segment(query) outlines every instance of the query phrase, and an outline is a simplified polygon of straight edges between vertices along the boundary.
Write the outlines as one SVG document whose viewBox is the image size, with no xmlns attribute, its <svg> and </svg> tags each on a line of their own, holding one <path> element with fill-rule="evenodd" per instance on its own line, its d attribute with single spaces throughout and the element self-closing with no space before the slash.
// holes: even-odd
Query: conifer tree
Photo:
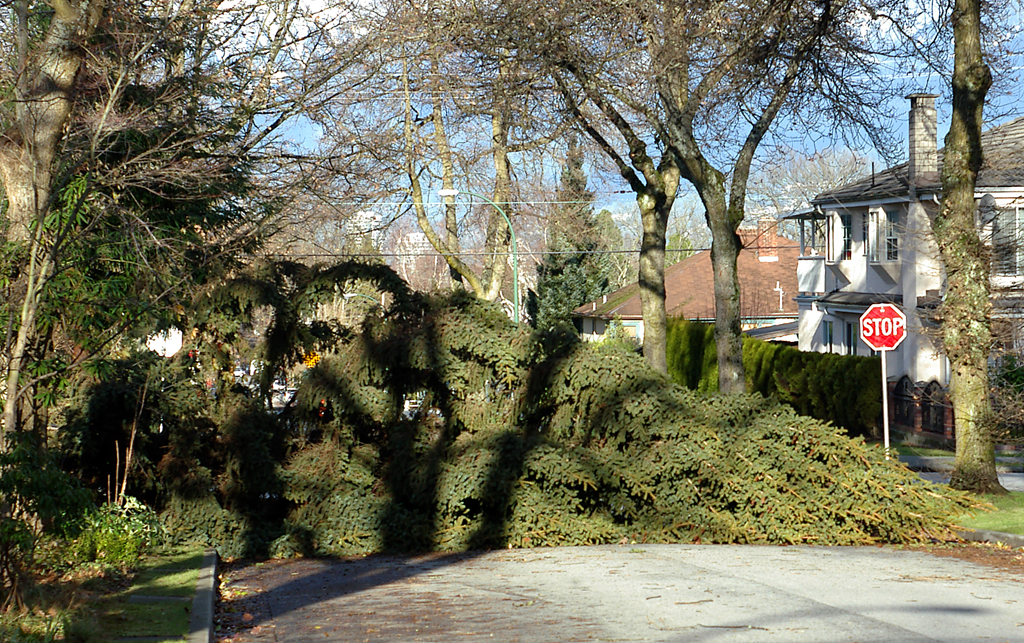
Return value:
<svg viewBox="0 0 1024 643">
<path fill-rule="evenodd" d="M 578 140 L 572 138 L 569 142 L 566 160 L 563 166 L 555 201 L 555 207 L 548 222 L 548 236 L 546 248 L 549 253 L 538 267 L 537 291 L 531 293 L 529 300 L 530 312 L 535 327 L 544 329 L 563 323 L 571 323 L 571 313 L 575 308 L 610 291 L 612 268 L 608 255 L 594 253 L 608 248 L 608 240 L 602 238 L 599 223 L 593 209 L 594 192 L 587 188 L 588 178 L 583 168 L 584 160 Z"/>
</svg>

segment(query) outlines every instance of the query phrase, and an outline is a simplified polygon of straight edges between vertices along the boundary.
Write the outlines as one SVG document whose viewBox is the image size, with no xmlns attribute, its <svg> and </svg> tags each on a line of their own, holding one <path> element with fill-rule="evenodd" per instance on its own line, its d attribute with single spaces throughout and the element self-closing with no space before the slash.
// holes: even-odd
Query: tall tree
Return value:
<svg viewBox="0 0 1024 643">
<path fill-rule="evenodd" d="M 275 207 L 272 193 L 257 194 L 253 176 L 289 155 L 279 133 L 306 106 L 323 79 L 308 70 L 311 57 L 325 54 L 320 29 L 297 0 L 239 5 L 210 0 L 129 0 L 113 3 L 91 0 L 14 3 L 14 19 L 2 23 L 7 41 L 16 43 L 0 72 L 3 135 L 0 139 L 0 176 L 7 199 L 3 211 L 12 261 L 4 268 L 11 277 L 5 320 L 8 326 L 4 348 L 6 390 L 2 432 L 45 429 L 45 386 L 70 368 L 79 367 L 129 330 L 161 318 L 168 323 L 189 303 L 190 289 L 228 268 L 232 256 L 251 249 Z M 329 54 L 335 61 L 350 49 L 336 39 Z M 60 352 L 55 345 L 56 332 L 68 339 Z"/>
<path fill-rule="evenodd" d="M 644 356 L 654 368 L 666 371 L 664 272 L 667 222 L 681 181 L 691 182 L 702 202 L 712 237 L 720 391 L 733 393 L 744 391 L 737 257 L 742 245 L 736 230 L 744 217 L 747 182 L 756 151 L 781 113 L 831 117 L 830 123 L 863 122 L 878 93 L 860 79 L 873 78 L 875 48 L 861 2 L 797 0 L 721 4 L 695 0 L 676 2 L 648 0 L 566 2 L 555 7 L 532 0 L 505 0 L 474 32 L 481 48 L 516 50 L 521 59 L 534 61 L 552 79 L 566 110 L 616 166 L 635 194 L 643 225 L 639 272 L 644 323 Z"/>
<path fill-rule="evenodd" d="M 942 308 L 942 334 L 945 351 L 951 365 L 950 394 L 955 413 L 956 461 L 951 483 L 954 487 L 983 493 L 1004 492 L 996 473 L 989 387 L 988 360 L 992 346 L 989 256 L 975 224 L 975 183 L 983 160 L 981 140 L 985 99 L 992 82 L 992 75 L 981 48 L 981 0 L 954 0 L 951 19 L 954 44 L 954 65 L 952 77 L 953 107 L 950 129 L 946 137 L 941 179 L 943 194 L 942 204 L 933 226 L 941 257 L 945 266 L 947 289 Z"/>
<path fill-rule="evenodd" d="M 6 200 L 5 214 L 8 240 L 23 247 L 20 252 L 27 258 L 21 289 L 24 293 L 11 318 L 18 317 L 6 359 L 7 372 L 3 427 L 0 431 L 0 452 L 5 449 L 6 434 L 21 424 L 17 412 L 23 400 L 21 379 L 34 348 L 48 339 L 39 336 L 37 323 L 44 286 L 54 274 L 55 262 L 44 241 L 45 217 L 54 201 L 55 179 L 60 148 L 75 101 L 76 82 L 85 54 L 82 42 L 92 37 L 102 16 L 105 3 L 99 0 L 86 0 L 74 3 L 56 2 L 47 27 L 30 50 L 30 23 L 40 18 L 30 14 L 29 2 L 23 0 L 15 3 L 17 49 L 13 67 L 16 71 L 8 86 L 12 104 L 8 109 L 7 130 L 0 144 L 0 169 Z"/>
<path fill-rule="evenodd" d="M 314 117 L 331 125 L 326 136 L 344 154 L 354 149 L 375 156 L 378 185 L 386 186 L 389 201 L 402 201 L 393 218 L 405 215 L 408 202 L 424 237 L 449 265 L 452 283 L 491 301 L 507 295 L 511 233 L 503 214 L 488 204 L 478 208 L 468 217 L 458 217 L 470 200 L 466 197 L 439 196 L 440 190 L 473 191 L 484 195 L 499 206 L 520 233 L 522 224 L 517 185 L 527 170 L 521 159 L 542 149 L 558 135 L 558 124 L 552 122 L 549 101 L 534 93 L 520 63 L 507 51 L 496 50 L 484 58 L 474 59 L 461 50 L 458 39 L 470 26 L 444 19 L 450 15 L 450 3 L 386 0 L 377 5 L 381 18 L 372 25 L 375 46 L 364 59 L 360 92 L 354 95 L 338 92 Z M 337 177 L 343 183 L 349 178 L 342 174 Z"/>
<path fill-rule="evenodd" d="M 600 252 L 609 249 L 606 240 L 602 239 L 596 215 L 593 209 L 594 194 L 587 186 L 588 179 L 583 167 L 584 160 L 579 141 L 570 137 L 552 212 L 547 216 L 547 253 L 538 267 L 538 283 L 530 305 L 534 327 L 547 328 L 560 323 L 571 323 L 571 312 L 577 307 L 611 290 L 612 267 L 608 255 Z"/>
</svg>

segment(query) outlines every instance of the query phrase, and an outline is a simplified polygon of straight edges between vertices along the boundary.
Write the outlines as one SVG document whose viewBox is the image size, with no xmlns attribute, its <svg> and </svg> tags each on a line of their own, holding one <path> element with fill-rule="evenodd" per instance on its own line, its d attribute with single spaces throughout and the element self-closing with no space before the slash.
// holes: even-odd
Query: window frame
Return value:
<svg viewBox="0 0 1024 643">
<path fill-rule="evenodd" d="M 1021 276 L 1024 271 L 1024 246 L 1021 242 L 1022 223 L 1021 219 L 1024 215 L 1024 206 L 1011 205 L 997 208 L 997 213 L 993 223 L 994 227 L 992 237 L 992 262 L 991 271 L 994 276 L 1007 277 L 1014 277 Z M 1012 222 L 1012 230 L 1005 232 L 1002 228 L 1007 221 Z"/>
<path fill-rule="evenodd" d="M 864 256 L 869 256 L 870 224 L 870 215 L 866 215 L 862 217 L 861 225 L 862 235 L 862 250 Z"/>
<path fill-rule="evenodd" d="M 830 215 L 830 224 L 827 228 L 827 252 L 826 259 L 831 263 L 853 259 L 852 236 L 853 228 L 852 215 L 848 213 L 841 213 L 833 211 Z"/>
<path fill-rule="evenodd" d="M 899 219 L 900 211 L 897 209 L 883 209 L 885 252 L 885 262 L 894 262 L 899 261 Z"/>
<path fill-rule="evenodd" d="M 901 211 L 896 208 L 877 208 L 870 211 L 870 245 L 868 253 L 869 262 L 874 264 L 898 262 L 900 258 L 899 249 L 899 232 Z"/>
</svg>

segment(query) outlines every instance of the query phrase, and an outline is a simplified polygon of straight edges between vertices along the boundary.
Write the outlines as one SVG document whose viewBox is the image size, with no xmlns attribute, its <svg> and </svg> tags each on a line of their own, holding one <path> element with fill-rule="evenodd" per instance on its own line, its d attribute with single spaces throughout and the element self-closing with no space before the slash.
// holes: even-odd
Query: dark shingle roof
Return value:
<svg viewBox="0 0 1024 643">
<path fill-rule="evenodd" d="M 976 184 L 978 188 L 991 188 L 1024 186 L 1024 116 L 990 129 L 981 135 L 985 159 Z M 907 196 L 908 192 L 908 163 L 903 163 L 873 175 L 820 194 L 813 201 L 813 205 L 827 205 Z M 939 150 L 937 157 L 939 172 L 926 174 L 917 184 L 917 189 L 923 191 L 939 191 L 939 177 L 943 161 L 943 151 Z"/>
<path fill-rule="evenodd" d="M 872 304 L 881 303 L 889 303 L 902 304 L 902 294 L 878 293 L 868 292 L 834 291 L 820 298 L 817 303 L 820 305 L 834 305 L 866 308 Z"/>
<path fill-rule="evenodd" d="M 984 155 L 984 162 L 977 181 L 977 186 L 987 188 L 1024 186 L 1024 116 L 1004 124 L 985 133 L 982 138 Z"/>
</svg>

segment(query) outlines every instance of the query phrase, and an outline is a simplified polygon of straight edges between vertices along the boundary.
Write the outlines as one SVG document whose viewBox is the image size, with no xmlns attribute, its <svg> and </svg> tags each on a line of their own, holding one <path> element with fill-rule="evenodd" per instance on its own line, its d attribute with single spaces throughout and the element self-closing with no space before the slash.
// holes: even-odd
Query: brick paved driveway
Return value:
<svg viewBox="0 0 1024 643">
<path fill-rule="evenodd" d="M 426 642 L 487 641 L 538 643 L 589 641 L 651 642 L 832 643 L 846 641 L 861 643 L 1007 643 L 1024 641 L 1024 576 L 919 552 L 882 548 L 836 548 L 664 545 L 518 550 L 415 557 L 378 556 L 338 561 L 314 560 L 280 561 L 228 570 L 221 592 L 249 597 L 238 604 L 252 627 L 233 641 L 346 642 L 422 641 Z"/>
</svg>

